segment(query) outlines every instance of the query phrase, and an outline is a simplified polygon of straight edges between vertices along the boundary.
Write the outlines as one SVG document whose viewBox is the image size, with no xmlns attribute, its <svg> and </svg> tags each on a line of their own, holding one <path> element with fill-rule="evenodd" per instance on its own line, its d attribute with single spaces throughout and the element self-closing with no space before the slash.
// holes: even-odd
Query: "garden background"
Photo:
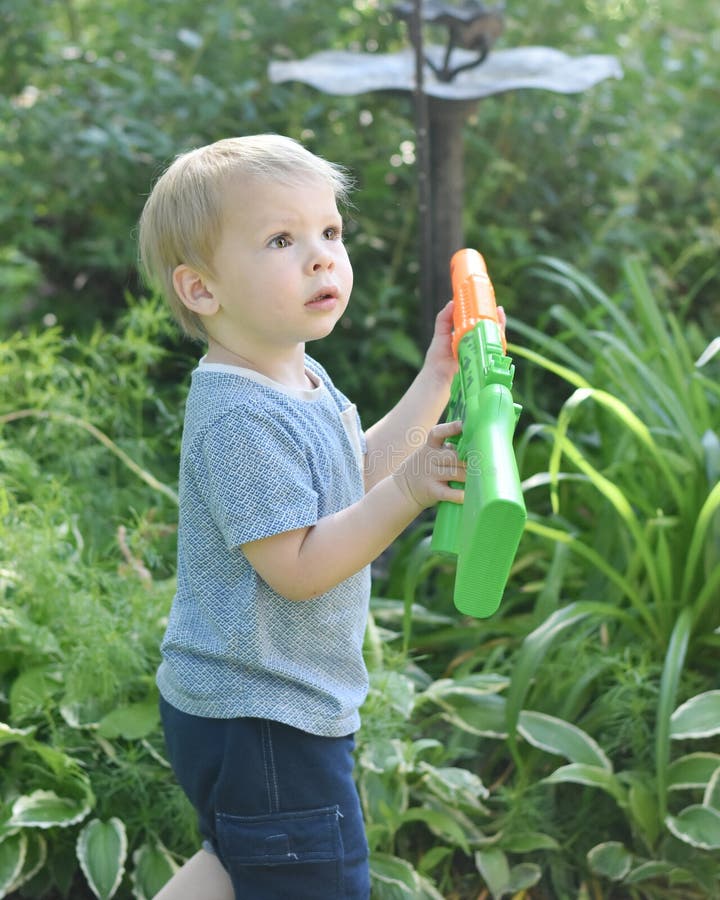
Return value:
<svg viewBox="0 0 720 900">
<path fill-rule="evenodd" d="M 452 567 L 427 549 L 432 517 L 419 520 L 377 564 L 366 647 L 372 682 L 358 742 L 357 775 L 372 852 L 374 898 L 700 898 L 720 896 L 720 610 L 720 413 L 718 326 L 720 307 L 720 14 L 713 0 L 509 0 L 500 47 L 541 44 L 575 54 L 612 53 L 625 74 L 577 96 L 518 90 L 483 101 L 466 129 L 466 235 L 485 257 L 500 301 L 509 313 L 510 350 L 517 367 L 515 398 L 524 408 L 515 443 L 530 517 L 502 606 L 490 620 L 463 619 L 452 607 Z M 0 897 L 149 898 L 196 845 L 195 824 L 164 760 L 153 685 L 159 642 L 173 592 L 176 470 L 184 393 L 198 348 L 181 339 L 158 301 L 143 290 L 135 268 L 134 225 L 152 181 L 175 152 L 228 135 L 276 130 L 349 167 L 359 182 L 346 240 L 357 273 L 352 305 L 332 338 L 313 350 L 370 423 L 400 396 L 420 362 L 415 148 L 410 100 L 392 93 L 330 98 L 298 84 L 270 85 L 267 62 L 334 47 L 381 51 L 407 46 L 406 28 L 374 0 L 253 0 L 240 4 L 183 0 L 1 0 L 0 5 L 0 398 Z"/>
</svg>

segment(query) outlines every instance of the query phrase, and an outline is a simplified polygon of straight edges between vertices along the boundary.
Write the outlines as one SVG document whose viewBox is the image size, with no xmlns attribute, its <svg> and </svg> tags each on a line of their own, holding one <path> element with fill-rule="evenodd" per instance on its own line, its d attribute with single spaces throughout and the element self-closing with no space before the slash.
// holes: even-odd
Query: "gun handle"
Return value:
<svg viewBox="0 0 720 900">
<path fill-rule="evenodd" d="M 486 617 L 495 612 L 500 602 L 523 531 L 527 515 L 512 444 L 517 411 L 509 390 L 500 385 L 490 385 L 481 391 L 479 419 L 482 423 L 468 438 L 467 463 L 468 467 L 463 508 L 464 516 L 458 534 L 457 549 L 458 559 L 453 602 L 462 613 L 477 617 Z"/>
<path fill-rule="evenodd" d="M 430 544 L 432 551 L 456 555 L 463 513 L 463 505 L 442 500 L 437 506 L 436 518 Z"/>
</svg>

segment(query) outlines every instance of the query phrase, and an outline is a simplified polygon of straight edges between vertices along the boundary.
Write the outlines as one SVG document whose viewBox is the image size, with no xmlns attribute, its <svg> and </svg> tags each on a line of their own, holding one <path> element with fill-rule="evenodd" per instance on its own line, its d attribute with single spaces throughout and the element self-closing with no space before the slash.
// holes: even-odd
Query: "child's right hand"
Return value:
<svg viewBox="0 0 720 900">
<path fill-rule="evenodd" d="M 424 444 L 407 458 L 392 476 L 402 491 L 406 498 L 422 509 L 435 505 L 439 501 L 462 503 L 464 498 L 464 489 L 451 487 L 447 482 L 454 481 L 464 483 L 466 475 L 466 466 L 459 458 L 456 450 L 452 445 L 445 443 L 447 438 L 460 434 L 463 424 L 459 421 L 438 424 L 430 430 Z"/>
</svg>

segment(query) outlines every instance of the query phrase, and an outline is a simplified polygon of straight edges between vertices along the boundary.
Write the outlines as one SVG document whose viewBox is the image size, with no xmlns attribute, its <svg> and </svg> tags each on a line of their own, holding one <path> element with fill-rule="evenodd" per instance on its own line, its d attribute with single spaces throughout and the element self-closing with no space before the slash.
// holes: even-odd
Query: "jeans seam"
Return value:
<svg viewBox="0 0 720 900">
<path fill-rule="evenodd" d="M 270 722 L 266 720 L 262 722 L 263 740 L 263 752 L 266 782 L 268 794 L 269 813 L 280 812 L 279 792 L 277 778 L 277 773 L 275 765 L 274 754 Z"/>
</svg>

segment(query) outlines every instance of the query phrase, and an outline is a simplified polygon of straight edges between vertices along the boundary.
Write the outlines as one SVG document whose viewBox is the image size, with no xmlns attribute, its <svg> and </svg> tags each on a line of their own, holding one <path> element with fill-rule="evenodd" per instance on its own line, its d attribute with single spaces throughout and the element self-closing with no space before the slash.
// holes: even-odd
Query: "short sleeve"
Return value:
<svg viewBox="0 0 720 900">
<path fill-rule="evenodd" d="M 283 422 L 275 409 L 272 415 L 261 411 L 235 410 L 217 422 L 205 433 L 200 461 L 208 508 L 229 549 L 247 542 L 315 524 L 318 517 L 318 496 L 312 485 L 312 477 L 302 444 L 289 422 Z"/>
</svg>

